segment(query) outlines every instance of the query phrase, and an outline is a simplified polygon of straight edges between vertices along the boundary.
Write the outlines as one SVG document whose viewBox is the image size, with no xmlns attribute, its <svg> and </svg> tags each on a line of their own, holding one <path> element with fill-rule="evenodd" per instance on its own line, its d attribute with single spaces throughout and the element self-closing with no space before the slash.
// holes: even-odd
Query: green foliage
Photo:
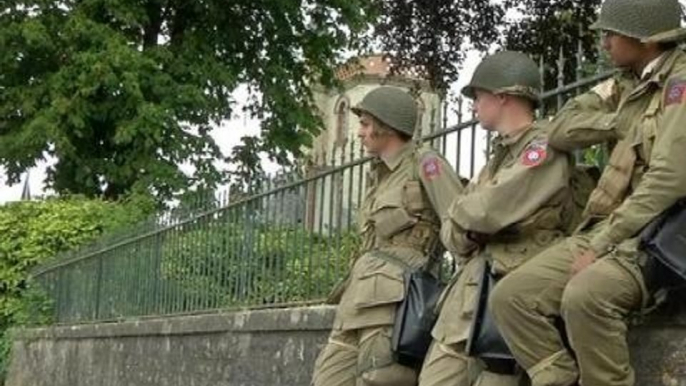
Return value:
<svg viewBox="0 0 686 386">
<path fill-rule="evenodd" d="M 9 328 L 25 325 L 45 325 L 52 322 L 51 313 L 51 302 L 45 293 L 34 282 L 25 283 L 22 291 L 21 296 L 11 297 L 7 297 L 3 296 L 0 303 L 0 384 L 4 384 L 5 375 L 9 364 L 8 360 L 10 353 L 12 343 L 12 339 Z"/>
<path fill-rule="evenodd" d="M 119 203 L 74 197 L 70 198 L 19 202 L 0 206 L 0 335 L 0 380 L 5 370 L 6 363 L 5 358 L 10 342 L 6 332 L 13 326 L 47 323 L 50 319 L 49 303 L 38 287 L 28 282 L 29 271 L 38 264 L 45 262 L 60 252 L 73 249 L 91 242 L 104 233 L 124 228 L 143 220 L 155 206 L 148 200 L 135 198 Z"/>
<path fill-rule="evenodd" d="M 499 38 L 499 25 L 503 23 L 504 7 L 489 0 L 376 0 L 380 10 L 375 32 L 376 37 L 380 40 L 383 50 L 393 55 L 395 70 L 401 72 L 421 68 L 424 75 L 434 87 L 440 90 L 446 90 L 449 84 L 458 79 L 458 73 L 465 56 L 465 44 L 469 43 L 477 49 L 485 50 Z"/>
<path fill-rule="evenodd" d="M 583 150 L 583 160 L 584 164 L 597 167 L 597 168 L 602 171 L 607 164 L 609 157 L 609 153 L 606 145 L 602 144 L 598 145 L 595 145 Z"/>
<path fill-rule="evenodd" d="M 549 66 L 545 68 L 545 80 L 546 90 L 557 86 L 558 73 L 556 64 L 562 51 L 566 59 L 563 77 L 566 84 L 575 80 L 577 75 L 586 76 L 595 73 L 597 69 L 595 66 L 588 66 L 588 62 L 594 63 L 598 60 L 599 46 L 599 35 L 593 31 L 589 30 L 589 26 L 596 20 L 601 0 L 507 0 L 504 4 L 505 8 L 514 9 L 521 13 L 522 17 L 510 22 L 504 33 L 503 46 L 509 49 L 523 51 L 542 61 Z M 577 63 L 577 56 L 579 48 L 587 64 Z"/>
<path fill-rule="evenodd" d="M 359 236 L 351 232 L 329 238 L 296 228 L 257 225 L 250 227 L 228 223 L 190 229 L 178 239 L 165 243 L 163 255 L 162 277 L 181 289 L 182 301 L 209 304 L 212 308 L 305 301 L 324 297 L 347 269 L 351 258 L 357 252 Z"/>
<path fill-rule="evenodd" d="M 299 155 L 301 147 L 321 127 L 313 106 L 310 85 L 316 82 L 331 86 L 335 66 L 343 49 L 351 46 L 358 31 L 365 29 L 372 11 L 369 0 L 239 0 L 231 1 L 141 0 L 6 0 L 0 8 L 0 162 L 7 169 L 9 182 L 18 182 L 22 173 L 48 154 L 59 161 L 49 169 L 48 182 L 57 192 L 115 199 L 131 191 L 147 191 L 165 199 L 191 186 L 211 187 L 223 179 L 214 164 L 223 157 L 209 133 L 212 126 L 234 114 L 231 93 L 240 84 L 247 84 L 254 93 L 247 110 L 263 122 L 262 137 L 255 148 L 285 163 L 289 154 Z M 192 166 L 193 172 L 189 177 L 179 168 L 183 163 Z M 243 162 L 240 147 L 230 161 Z"/>
</svg>

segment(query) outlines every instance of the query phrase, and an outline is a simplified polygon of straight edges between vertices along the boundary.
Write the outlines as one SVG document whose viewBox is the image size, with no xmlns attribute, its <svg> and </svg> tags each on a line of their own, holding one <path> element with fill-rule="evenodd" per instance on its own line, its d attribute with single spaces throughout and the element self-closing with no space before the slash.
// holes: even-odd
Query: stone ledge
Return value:
<svg viewBox="0 0 686 386">
<path fill-rule="evenodd" d="M 310 307 L 261 310 L 251 310 L 210 314 L 178 316 L 164 318 L 94 324 L 81 324 L 77 325 L 15 330 L 12 335 L 15 340 L 57 339 L 90 339 L 120 337 L 183 335 L 201 333 L 235 332 L 240 333 L 294 331 L 329 331 L 333 319 L 335 307 L 323 305 Z"/>
<path fill-rule="evenodd" d="M 113 323 L 75 325 L 15 331 L 12 355 L 6 386 L 182 386 L 194 384 L 200 386 L 292 386 L 308 384 L 315 358 L 326 339 L 334 314 L 333 306 L 314 307 L 221 313 Z M 686 302 L 681 294 L 672 297 L 672 301 L 645 320 L 643 324 L 633 327 L 629 335 L 632 361 L 637 371 L 636 386 L 686 386 Z"/>
</svg>

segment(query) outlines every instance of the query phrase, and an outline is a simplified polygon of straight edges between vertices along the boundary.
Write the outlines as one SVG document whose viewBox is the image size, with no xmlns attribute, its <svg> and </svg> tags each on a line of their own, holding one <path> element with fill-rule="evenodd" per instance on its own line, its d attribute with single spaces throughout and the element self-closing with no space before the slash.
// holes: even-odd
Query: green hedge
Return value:
<svg viewBox="0 0 686 386">
<path fill-rule="evenodd" d="M 310 232 L 300 228 L 263 225 L 248 226 L 244 224 L 216 223 L 189 229 L 174 239 L 166 241 L 163 248 L 162 273 L 163 278 L 173 282 L 181 291 L 182 299 L 176 300 L 198 304 L 206 304 L 213 308 L 308 301 L 324 297 L 347 270 L 350 259 L 358 250 L 359 238 L 353 231 L 329 237 Z"/>
<path fill-rule="evenodd" d="M 7 365 L 7 356 L 11 342 L 7 331 L 13 327 L 30 324 L 41 324 L 50 322 L 50 303 L 36 286 L 28 281 L 29 271 L 37 265 L 47 261 L 62 252 L 90 243 L 103 234 L 124 229 L 145 219 L 154 209 L 154 203 L 144 198 L 130 199 L 120 203 L 88 199 L 80 197 L 42 200 L 10 203 L 0 207 L 0 383 L 2 383 Z"/>
</svg>

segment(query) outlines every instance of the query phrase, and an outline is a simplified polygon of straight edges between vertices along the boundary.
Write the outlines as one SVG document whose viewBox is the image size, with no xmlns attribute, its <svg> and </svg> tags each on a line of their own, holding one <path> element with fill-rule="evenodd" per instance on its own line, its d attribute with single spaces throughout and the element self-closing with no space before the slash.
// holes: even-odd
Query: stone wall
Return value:
<svg viewBox="0 0 686 386">
<path fill-rule="evenodd" d="M 146 321 L 71 326 L 17 331 L 6 386 L 241 386 L 274 385 L 293 386 L 308 385 L 314 360 L 320 345 L 325 341 L 333 314 L 329 307 L 306 308 L 188 316 Z"/>
<path fill-rule="evenodd" d="M 327 335 L 333 316 L 333 308 L 323 306 L 319 307 L 185 316 L 166 319 L 57 327 L 16 331 L 11 364 L 6 386 L 298 386 L 308 386 L 314 360 Z M 630 337 L 633 361 L 637 371 L 637 386 L 686 386 L 686 308 L 680 298 L 632 330 Z"/>
<path fill-rule="evenodd" d="M 636 370 L 636 386 L 686 386 L 686 290 L 672 295 L 668 303 L 655 313 L 651 315 L 630 331 L 629 338 L 631 349 L 632 361 Z"/>
</svg>

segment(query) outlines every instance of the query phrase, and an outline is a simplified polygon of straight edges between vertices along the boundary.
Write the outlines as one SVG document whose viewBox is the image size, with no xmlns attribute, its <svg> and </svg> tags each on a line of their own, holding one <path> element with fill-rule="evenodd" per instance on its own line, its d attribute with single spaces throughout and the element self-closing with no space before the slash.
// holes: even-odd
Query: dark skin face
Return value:
<svg viewBox="0 0 686 386">
<path fill-rule="evenodd" d="M 602 44 L 603 49 L 607 51 L 614 66 L 624 68 L 629 68 L 635 73 L 640 75 L 647 64 L 660 55 L 662 51 L 657 44 L 651 43 L 643 43 L 637 39 L 621 35 L 611 31 L 603 31 Z"/>
</svg>

